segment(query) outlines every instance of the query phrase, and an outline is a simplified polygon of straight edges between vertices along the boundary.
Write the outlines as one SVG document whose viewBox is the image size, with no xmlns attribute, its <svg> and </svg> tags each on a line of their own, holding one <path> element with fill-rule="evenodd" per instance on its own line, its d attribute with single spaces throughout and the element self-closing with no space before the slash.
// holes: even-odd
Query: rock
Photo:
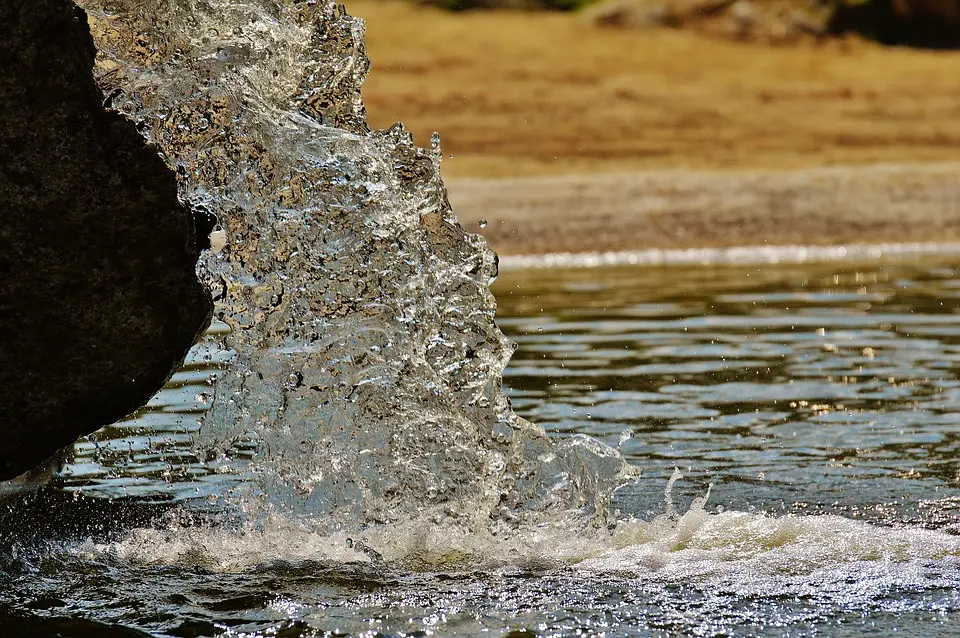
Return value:
<svg viewBox="0 0 960 638">
<path fill-rule="evenodd" d="M 175 176 L 153 148 L 149 147 L 132 122 L 104 108 L 102 95 L 92 77 L 95 50 L 84 13 L 68 0 L 0 0 L 0 199 L 4 207 L 0 235 L 0 373 L 0 479 L 8 479 L 29 470 L 78 437 L 120 419 L 146 402 L 165 382 L 210 320 L 213 304 L 194 273 L 199 252 L 193 216 L 178 200 Z"/>
<path fill-rule="evenodd" d="M 59 476 L 72 455 L 72 447 L 68 446 L 60 449 L 44 462 L 9 480 L 0 481 L 0 504 L 5 504 L 25 494 L 33 493 L 42 487 L 54 481 L 55 477 Z"/>
<path fill-rule="evenodd" d="M 960 48 L 960 0 L 600 0 L 583 13 L 587 21 L 598 25 L 612 27 L 665 27 L 691 30 L 707 34 L 753 42 L 780 44 L 854 33 L 890 45 L 903 45 L 928 48 Z"/>
<path fill-rule="evenodd" d="M 875 39 L 883 44 L 912 46 L 926 48 L 960 48 L 960 0 L 869 0 L 858 2 L 848 0 L 837 2 L 830 23 L 830 32 L 837 34 L 853 32 Z"/>
<path fill-rule="evenodd" d="M 825 34 L 830 14 L 829 7 L 816 0 L 798 4 L 788 0 L 605 0 L 584 12 L 585 19 L 595 24 L 612 27 L 665 27 L 690 30 L 715 36 L 746 41 L 776 44 L 796 41 L 805 38 L 818 38 Z"/>
</svg>

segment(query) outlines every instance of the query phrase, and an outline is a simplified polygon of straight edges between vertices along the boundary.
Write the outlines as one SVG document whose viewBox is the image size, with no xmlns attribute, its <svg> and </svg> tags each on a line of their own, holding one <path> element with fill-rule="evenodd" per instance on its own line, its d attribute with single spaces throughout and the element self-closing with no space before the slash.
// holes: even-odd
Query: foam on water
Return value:
<svg viewBox="0 0 960 638">
<path fill-rule="evenodd" d="M 630 518 L 586 528 L 574 517 L 555 516 L 533 525 L 527 523 L 470 528 L 446 519 L 439 510 L 405 522 L 376 526 L 352 533 L 323 534 L 281 518 L 261 521 L 256 529 L 234 530 L 185 526 L 173 521 L 164 529 L 139 529 L 117 543 L 83 545 L 74 552 L 111 555 L 134 563 L 180 565 L 223 572 L 255 571 L 278 565 L 367 563 L 430 572 L 457 569 L 493 569 L 508 566 L 538 569 L 571 567 L 579 571 L 639 575 L 664 583 L 699 583 L 736 578 L 746 579 L 740 593 L 766 587 L 776 578 L 813 577 L 826 571 L 847 579 L 860 570 L 873 571 L 887 579 L 940 562 L 960 566 L 960 536 L 914 527 L 884 527 L 830 515 L 797 515 L 777 516 L 737 511 L 708 512 L 705 506 L 710 493 L 695 500 L 683 515 L 676 513 L 671 496 L 674 483 L 684 477 L 676 470 L 664 492 L 665 513 L 648 521 Z"/>
</svg>

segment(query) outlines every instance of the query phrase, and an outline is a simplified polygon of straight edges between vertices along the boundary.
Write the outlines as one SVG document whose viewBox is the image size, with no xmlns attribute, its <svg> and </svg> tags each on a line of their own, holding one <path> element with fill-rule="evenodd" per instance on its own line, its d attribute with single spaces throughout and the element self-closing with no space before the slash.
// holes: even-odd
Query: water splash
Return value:
<svg viewBox="0 0 960 638">
<path fill-rule="evenodd" d="M 99 51 L 95 72 L 110 105 L 133 119 L 178 175 L 182 201 L 218 219 L 218 249 L 205 255 L 199 268 L 215 297 L 217 317 L 231 328 L 223 346 L 236 354 L 217 380 L 211 410 L 205 415 L 197 446 L 213 469 L 251 476 L 233 499 L 257 525 L 278 520 L 323 533 L 420 518 L 472 528 L 528 523 L 547 512 L 603 525 L 611 493 L 632 472 L 616 451 L 586 437 L 553 446 L 540 428 L 515 416 L 501 390 L 501 374 L 514 348 L 494 324 L 495 302 L 488 288 L 497 274 L 497 259 L 480 236 L 466 233 L 457 222 L 439 174 L 440 138 L 434 134 L 429 149 L 418 148 L 400 123 L 383 132 L 368 130 L 359 88 L 369 67 L 363 44 L 364 23 L 333 3 L 284 0 L 83 0 Z"/>
<path fill-rule="evenodd" d="M 541 571 L 569 568 L 592 574 L 631 574 L 665 584 L 713 584 L 736 588 L 739 596 L 752 596 L 774 583 L 792 580 L 807 584 L 826 574 L 849 581 L 856 570 L 883 571 L 883 583 L 889 584 L 893 574 L 939 563 L 954 565 L 960 563 L 960 537 L 914 527 L 881 527 L 836 516 L 779 516 L 735 511 L 710 513 L 705 509 L 706 496 L 696 499 L 681 516 L 669 496 L 676 472 L 665 490 L 665 512 L 649 521 L 623 520 L 615 527 L 586 530 L 576 521 L 553 521 L 548 525 L 519 524 L 508 529 L 469 529 L 460 525 L 423 518 L 351 532 L 324 534 L 287 522 L 275 524 L 257 534 L 238 534 L 234 531 L 199 528 L 138 529 L 118 543 L 80 545 L 70 551 L 91 556 L 108 555 L 142 565 L 186 565 L 223 573 L 254 573 L 286 565 L 350 563 L 431 572 L 471 569 L 492 570 L 508 566 Z"/>
<path fill-rule="evenodd" d="M 956 560 L 958 540 L 936 532 L 879 530 L 833 517 L 777 518 L 741 513 L 707 514 L 702 498 L 681 516 L 666 496 L 667 513 L 651 521 L 615 521 L 609 503 L 616 488 L 634 474 L 617 451 L 581 435 L 553 445 L 540 428 L 514 415 L 501 390 L 501 375 L 514 347 L 492 322 L 496 306 L 488 287 L 497 274 L 498 260 L 479 236 L 465 232 L 457 222 L 439 175 L 440 139 L 421 150 L 401 125 L 375 132 L 366 126 L 358 89 L 369 66 L 363 51 L 363 23 L 331 3 L 257 0 L 84 0 L 98 48 L 97 74 L 109 103 L 135 121 L 178 175 L 183 201 L 217 218 L 217 248 L 205 256 L 199 270 L 215 296 L 217 317 L 231 328 L 220 347 L 231 354 L 216 382 L 214 396 L 197 440 L 210 469 L 243 477 L 232 499 L 240 520 L 194 527 L 173 518 L 162 530 L 137 529 L 119 543 L 82 545 L 71 551 L 150 564 L 186 564 L 219 571 L 253 571 L 291 562 L 380 563 L 427 571 L 477 565 L 576 565 L 580 570 L 656 574 L 670 580 L 735 578 L 747 567 L 760 577 L 794 566 L 812 573 L 838 561 L 920 562 Z"/>
</svg>

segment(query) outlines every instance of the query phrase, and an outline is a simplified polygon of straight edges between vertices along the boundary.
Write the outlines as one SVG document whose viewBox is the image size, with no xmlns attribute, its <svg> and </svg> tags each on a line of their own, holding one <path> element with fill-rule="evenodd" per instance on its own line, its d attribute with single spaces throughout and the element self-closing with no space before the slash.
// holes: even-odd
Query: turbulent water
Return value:
<svg viewBox="0 0 960 638">
<path fill-rule="evenodd" d="M 608 441 L 645 474 L 616 494 L 617 523 L 600 528 L 562 520 L 486 530 L 419 518 L 347 532 L 322 533 L 278 517 L 254 531 L 239 525 L 219 497 L 252 476 L 224 473 L 194 457 L 192 440 L 217 368 L 217 353 L 197 347 L 185 369 L 143 411 L 79 444 L 62 486 L 0 515 L 0 535 L 13 552 L 0 555 L 0 626 L 28 635 L 43 626 L 82 630 L 80 618 L 141 628 L 162 636 L 471 635 L 706 635 L 952 635 L 960 618 L 960 486 L 957 467 L 958 329 L 956 269 L 937 264 L 827 265 L 795 267 L 630 269 L 510 273 L 498 282 L 503 328 L 521 344 L 505 373 L 508 393 L 519 413 L 542 422 L 556 440 L 587 434 Z M 114 635 L 99 623 L 93 635 Z"/>
<path fill-rule="evenodd" d="M 241 471 L 252 461 L 257 475 L 232 500 L 243 507 L 247 518 L 279 516 L 320 532 L 427 516 L 464 525 L 510 524 L 545 511 L 565 510 L 602 521 L 606 497 L 629 470 L 612 451 L 584 438 L 554 450 L 539 428 L 515 417 L 500 389 L 500 378 L 512 347 L 492 321 L 496 306 L 488 286 L 498 272 L 496 258 L 479 236 L 467 234 L 458 225 L 439 176 L 440 150 L 436 136 L 429 150 L 419 149 L 399 124 L 388 131 L 370 131 L 358 91 L 369 65 L 363 50 L 363 23 L 331 3 L 262 0 L 94 1 L 84 2 L 98 46 L 97 74 L 110 104 L 136 121 L 178 174 L 182 200 L 220 221 L 215 237 L 226 245 L 202 260 L 201 271 L 214 293 L 217 317 L 230 328 L 223 342 L 233 355 L 216 382 L 197 444 L 208 462 L 222 472 Z"/>
<path fill-rule="evenodd" d="M 618 449 L 584 433 L 554 439 L 514 412 L 500 381 L 514 346 L 493 323 L 497 259 L 480 238 L 459 227 L 439 176 L 440 142 L 423 151 L 400 126 L 373 132 L 366 126 L 358 89 L 368 66 L 363 50 L 363 24 L 333 4 L 292 0 L 84 0 L 99 53 L 95 70 L 107 104 L 131 117 L 177 173 L 183 201 L 219 224 L 199 269 L 216 299 L 218 324 L 170 386 L 142 413 L 79 445 L 67 486 L 15 504 L 0 517 L 0 618 L 3 628 L 84 630 L 77 616 L 173 636 L 253 635 L 546 633 L 698 633 L 821 631 L 827 626 L 895 628 L 903 622 L 922 636 L 957 619 L 960 540 L 942 523 L 918 526 L 899 519 L 860 521 L 832 515 L 796 516 L 710 509 L 707 484 L 696 484 L 695 499 L 676 506 L 667 475 L 641 480 Z M 740 361 L 789 351 L 773 341 L 752 346 L 717 346 Z M 781 417 L 723 415 L 722 427 L 750 428 Z M 511 390 L 530 415 L 550 415 L 532 394 Z M 610 372 L 616 357 L 595 357 L 582 377 Z M 638 392 L 615 412 L 662 403 Z M 706 365 L 671 361 L 672 374 L 691 375 Z M 544 383 L 574 376 L 562 365 L 544 375 Z M 673 396 L 697 395 L 701 390 L 671 381 Z M 674 335 L 660 345 L 683 360 Z M 88 631 L 132 636 L 99 624 Z M 585 395 L 600 417 L 605 401 Z M 560 340 L 552 348 L 578 348 L 577 340 Z M 618 448 L 634 451 L 624 428 Z M 640 501 L 657 506 L 649 513 L 630 505 Z M 703 309 L 703 322 L 724 323 Z M 717 349 L 691 349 L 701 359 Z M 565 326 L 575 334 L 597 328 Z"/>
</svg>

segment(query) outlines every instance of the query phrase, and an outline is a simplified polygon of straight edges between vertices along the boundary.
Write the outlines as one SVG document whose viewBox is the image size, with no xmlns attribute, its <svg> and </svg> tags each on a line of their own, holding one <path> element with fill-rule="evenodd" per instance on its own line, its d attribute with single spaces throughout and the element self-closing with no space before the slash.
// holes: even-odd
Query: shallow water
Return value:
<svg viewBox="0 0 960 638">
<path fill-rule="evenodd" d="M 501 327 L 520 345 L 504 377 L 514 408 L 558 437 L 587 433 L 618 447 L 644 474 L 615 495 L 621 521 L 609 529 L 572 531 L 561 523 L 486 537 L 464 537 L 428 521 L 371 531 L 361 538 L 324 537 L 277 525 L 243 537 L 233 534 L 227 493 L 243 476 L 213 471 L 193 458 L 192 444 L 221 352 L 198 349 L 184 370 L 139 414 L 79 444 L 62 486 L 20 503 L 0 518 L 6 549 L 0 556 L 0 625 L 17 635 L 69 630 L 65 635 L 142 635 L 108 625 L 138 628 L 150 635 L 507 635 L 889 635 L 952 635 L 960 618 L 960 310 L 960 269 L 940 262 L 878 265 L 831 264 L 794 266 L 629 268 L 508 272 L 496 283 Z M 663 491 L 677 467 L 682 474 L 666 499 Z"/>
<path fill-rule="evenodd" d="M 960 288 L 957 268 L 926 265 L 863 266 L 827 264 L 788 267 L 623 269 L 508 273 L 497 293 L 506 315 L 499 323 L 520 345 L 505 376 L 516 411 L 558 435 L 585 433 L 617 446 L 625 432 L 633 435 L 620 444 L 621 451 L 649 477 L 665 480 L 677 466 L 688 476 L 676 489 L 692 497 L 713 482 L 712 502 L 741 509 L 829 512 L 882 521 L 912 521 L 932 525 L 957 523 L 960 465 Z M 633 502 L 623 504 L 631 513 L 646 515 L 662 504 Z"/>
</svg>

